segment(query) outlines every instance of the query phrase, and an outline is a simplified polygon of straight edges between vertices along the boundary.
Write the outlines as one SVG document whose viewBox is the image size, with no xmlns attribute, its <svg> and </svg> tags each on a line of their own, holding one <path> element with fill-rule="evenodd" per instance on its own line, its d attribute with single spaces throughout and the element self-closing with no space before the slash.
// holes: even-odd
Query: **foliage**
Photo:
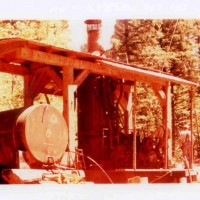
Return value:
<svg viewBox="0 0 200 200">
<path fill-rule="evenodd" d="M 161 69 L 162 67 L 165 56 L 165 52 L 159 44 L 159 40 L 163 35 L 161 31 L 161 20 L 118 20 L 115 28 L 116 30 L 112 40 L 113 42 L 113 47 L 112 51 L 116 59 L 120 59 L 120 54 L 127 54 L 128 60 L 126 60 L 130 63 L 137 63 L 144 66 L 153 68 L 157 69 Z"/>
<path fill-rule="evenodd" d="M 23 105 L 23 101 L 22 103 L 23 95 L 23 86 L 22 84 L 21 77 L 8 74 L 4 73 L 1 73 L 0 80 L 1 99 L 0 102 L 0 110 L 7 110 L 16 108 L 24 106 Z"/>
<path fill-rule="evenodd" d="M 199 51 L 200 37 L 200 21 L 195 19 L 189 20 L 183 19 L 175 20 L 165 19 L 161 20 L 131 19 L 125 20 L 118 20 L 115 26 L 115 32 L 112 38 L 113 47 L 110 52 L 111 57 L 116 60 L 141 65 L 148 68 L 163 71 L 188 80 L 198 82 L 200 81 Z M 159 125 L 162 118 L 160 103 L 153 103 L 155 96 L 152 91 L 147 90 L 147 85 L 143 84 L 139 84 L 137 90 L 138 101 L 137 108 L 137 128 L 140 130 L 145 129 L 149 133 L 154 130 L 155 126 Z M 182 129 L 183 125 L 186 124 L 192 125 L 189 123 L 190 115 L 190 88 L 176 85 L 174 85 L 172 91 L 172 101 L 174 116 L 173 121 L 173 125 L 175 132 L 173 133 L 176 137 Z M 194 103 L 193 128 L 193 132 L 197 139 L 199 138 L 200 122 L 200 115 L 199 90 L 198 88 L 194 90 Z M 158 121 L 160 122 L 158 124 L 154 123 Z"/>
<path fill-rule="evenodd" d="M 67 21 L 63 20 L 11 20 L 7 20 L 5 21 L 1 21 L 0 24 L 0 38 L 10 38 L 15 37 L 27 39 L 43 43 L 60 47 L 67 48 L 70 41 L 70 37 L 69 36 L 70 33 L 68 28 L 69 26 Z"/>
<path fill-rule="evenodd" d="M 197 82 L 200 81 L 199 51 L 200 45 L 200 20 L 194 19 L 189 20 L 181 19 L 177 20 L 165 19 L 164 20 L 158 19 L 154 20 L 146 19 L 129 19 L 125 20 L 116 20 L 115 31 L 112 37 L 113 46 L 106 55 L 115 60 L 140 65 L 149 69 L 160 70 L 185 79 Z M 70 32 L 68 22 L 63 20 L 9 20 L 5 21 L 0 21 L 0 38 L 13 37 L 18 37 L 40 42 L 65 48 L 67 48 L 70 41 Z M 162 123 L 162 111 L 158 101 L 149 85 L 142 83 L 137 83 L 137 94 L 138 98 L 137 107 L 137 125 L 139 130 L 149 134 L 158 126 Z M 0 103 L 0 110 L 10 109 L 14 107 L 18 107 L 22 105 L 23 95 L 21 94 L 22 88 L 22 81 L 19 77 L 6 74 L 0 74 L 0 89 L 4 95 L 2 95 Z M 189 107 L 190 101 L 188 97 L 189 92 L 189 88 L 180 86 L 174 85 L 172 90 L 172 94 L 174 117 L 173 121 L 175 129 L 175 135 L 178 135 L 183 125 L 189 121 L 190 114 Z M 199 138 L 200 124 L 200 105 L 199 101 L 200 93 L 200 88 L 194 88 L 194 103 L 193 128 L 196 138 Z M 36 99 L 37 103 L 46 101 L 45 96 L 39 95 Z M 49 95 L 50 101 L 56 102 L 57 100 L 53 97 Z"/>
<path fill-rule="evenodd" d="M 64 48 L 67 48 L 70 41 L 69 33 L 69 26 L 67 21 L 61 20 L 5 20 L 0 22 L 0 38 L 12 38 L 14 37 L 27 39 Z M 0 111 L 5 110 L 17 108 L 23 106 L 23 81 L 22 77 L 3 73 L 0 73 L 0 89 L 2 94 L 0 104 Z M 60 102 L 57 97 L 53 96 L 49 96 L 49 100 L 52 104 L 56 102 L 57 108 L 58 106 L 60 110 Z M 35 100 L 35 104 L 36 103 L 46 102 L 46 98 L 43 98 L 43 95 L 40 94 Z"/>
<path fill-rule="evenodd" d="M 137 128 L 142 135 L 145 136 L 146 136 L 152 133 L 156 128 L 157 127 L 161 126 L 162 122 L 162 118 L 161 107 L 150 85 L 143 83 L 137 83 L 137 107 L 136 105 L 137 112 L 137 116 L 136 120 Z"/>
</svg>

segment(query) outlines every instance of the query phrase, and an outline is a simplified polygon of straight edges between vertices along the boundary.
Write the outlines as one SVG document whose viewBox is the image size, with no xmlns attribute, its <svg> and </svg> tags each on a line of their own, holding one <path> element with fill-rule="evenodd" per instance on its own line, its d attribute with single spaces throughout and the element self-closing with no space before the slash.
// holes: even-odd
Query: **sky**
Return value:
<svg viewBox="0 0 200 200">
<path fill-rule="evenodd" d="M 71 41 L 69 45 L 70 49 L 77 50 L 75 51 L 80 51 L 82 45 L 87 43 L 87 35 L 86 24 L 84 23 L 84 19 L 79 20 L 75 20 L 69 19 L 70 33 L 71 31 L 70 38 L 71 36 Z M 99 40 L 99 44 L 106 50 L 110 49 L 112 46 L 110 39 L 114 32 L 114 27 L 116 20 L 114 19 L 104 19 L 103 21 L 102 19 L 101 36 Z"/>
<path fill-rule="evenodd" d="M 1 2 L 0 11 L 0 18 L 55 18 L 66 18 L 81 19 L 94 18 L 94 17 L 110 19 L 117 18 L 182 18 L 184 17 L 189 18 L 200 18 L 200 1 L 196 0 L 130 0 L 34 0 L 30 1 L 26 0 L 7 0 Z"/>
<path fill-rule="evenodd" d="M 114 24 L 116 19 L 120 19 L 135 18 L 135 19 L 142 18 L 200 18 L 200 1 L 196 0 L 126 0 L 34 0 L 30 1 L 26 0 L 7 0 L 2 2 L 1 1 L 0 12 L 0 19 L 56 19 L 69 20 L 72 32 L 72 40 L 71 45 L 73 50 L 79 51 L 82 44 L 86 42 L 86 27 L 84 23 L 84 20 L 93 18 L 98 19 L 102 19 L 102 33 L 100 43 L 104 48 L 105 50 L 111 48 L 110 39 L 113 32 Z"/>
</svg>

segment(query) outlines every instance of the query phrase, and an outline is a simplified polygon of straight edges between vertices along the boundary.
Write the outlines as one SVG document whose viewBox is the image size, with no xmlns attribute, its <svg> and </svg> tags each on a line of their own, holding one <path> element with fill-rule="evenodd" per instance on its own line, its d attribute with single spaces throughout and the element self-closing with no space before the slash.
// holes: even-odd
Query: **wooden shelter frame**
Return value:
<svg viewBox="0 0 200 200">
<path fill-rule="evenodd" d="M 146 82 L 150 84 L 162 107 L 163 111 L 164 124 L 165 130 L 171 130 L 171 95 L 170 91 L 171 83 L 188 85 L 191 89 L 198 84 L 196 83 L 175 77 L 171 75 L 154 70 L 154 71 L 144 67 L 116 62 L 99 56 L 95 56 L 87 53 L 78 52 L 56 47 L 18 38 L 0 39 L 0 72 L 8 73 L 23 76 L 24 80 L 24 106 L 27 107 L 33 104 L 34 98 L 40 93 L 62 95 L 63 97 L 63 115 L 69 128 L 69 140 L 75 140 L 75 134 L 73 131 L 73 123 L 72 113 L 74 112 L 73 107 L 75 102 L 74 93 L 76 90 L 90 74 L 93 74 L 117 78 L 132 82 L 136 89 L 136 81 Z M 165 168 L 168 168 L 168 155 L 166 150 L 165 157 Z M 134 154 L 133 168 L 136 168 L 136 157 Z M 168 142 L 167 134 L 165 134 L 166 147 Z M 136 135 L 136 131 L 134 131 L 134 138 Z M 70 146 L 71 149 L 75 148 L 74 146 Z M 133 126 L 136 126 L 135 121 Z M 191 106 L 191 113 L 192 111 L 192 104 Z"/>
</svg>

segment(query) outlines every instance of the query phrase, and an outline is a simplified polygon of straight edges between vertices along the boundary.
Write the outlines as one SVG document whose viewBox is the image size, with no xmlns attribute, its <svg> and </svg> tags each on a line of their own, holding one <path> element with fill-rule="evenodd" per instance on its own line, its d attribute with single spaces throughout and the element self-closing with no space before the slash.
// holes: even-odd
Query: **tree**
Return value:
<svg viewBox="0 0 200 200">
<path fill-rule="evenodd" d="M 165 51 L 161 47 L 159 43 L 160 39 L 164 36 L 161 30 L 162 20 L 119 20 L 115 27 L 115 33 L 112 39 L 113 41 L 113 48 L 112 50 L 114 55 L 117 55 L 120 59 L 120 54 L 127 54 L 128 62 L 137 64 L 152 68 L 162 70 L 165 58 Z"/>
<path fill-rule="evenodd" d="M 67 21 L 63 20 L 6 20 L 0 22 L 0 36 L 1 38 L 10 37 L 17 37 L 32 40 L 39 42 L 56 46 L 60 47 L 67 48 L 70 40 L 69 31 L 69 25 Z"/>
<path fill-rule="evenodd" d="M 131 20 L 118 20 L 115 27 L 115 32 L 112 38 L 113 44 L 110 55 L 116 60 L 129 62 L 130 64 L 133 63 L 147 67 L 150 69 L 155 69 L 170 73 L 176 76 L 192 81 L 200 82 L 199 49 L 200 20 L 186 20 L 182 19 L 176 20 L 146 20 L 142 19 L 138 20 Z M 175 135 L 179 135 L 178 134 L 184 124 L 189 123 L 188 121 L 190 117 L 190 88 L 176 85 L 172 89 L 173 101 Z M 157 105 L 156 103 L 154 108 L 151 108 L 152 112 L 154 113 L 151 118 L 151 123 L 147 121 L 149 108 L 148 105 L 151 105 L 154 97 L 153 93 L 149 92 L 150 94 L 146 100 L 146 87 L 143 83 L 138 88 L 138 99 L 145 99 L 139 103 L 143 104 L 138 109 L 138 127 L 146 127 L 146 123 L 151 125 L 149 130 L 153 130 L 155 118 L 161 119 L 161 115 L 157 115 L 156 112 L 161 113 L 156 110 Z M 195 110 L 197 120 L 200 115 L 199 110 Z M 196 100 L 194 108 L 199 108 L 199 104 Z M 194 130 L 198 129 L 198 123 L 194 123 Z M 198 96 L 198 90 L 195 90 L 194 96 Z"/>
<path fill-rule="evenodd" d="M 43 43 L 60 47 L 67 48 L 70 41 L 69 30 L 69 26 L 68 21 L 62 20 L 4 20 L 0 22 L 0 38 L 11 38 L 16 37 L 26 39 Z M 0 85 L 0 89 L 3 94 L 0 103 L 0 110 L 7 110 L 17 108 L 23 106 L 23 93 L 22 95 L 23 87 L 23 81 L 22 77 L 9 74 L 1 73 L 0 78 L 1 83 Z M 35 100 L 38 102 L 43 102 L 46 100 L 40 94 Z M 54 96 L 49 96 L 51 101 L 57 102 Z"/>
<path fill-rule="evenodd" d="M 166 52 L 166 56 L 167 58 L 169 53 L 173 54 L 173 56 L 170 60 L 170 64 L 168 67 L 168 71 L 174 75 L 180 77 L 190 80 L 196 80 L 199 78 L 193 73 L 193 69 L 198 68 L 199 59 L 198 52 L 199 45 L 196 41 L 196 38 L 200 37 L 199 36 L 199 31 L 200 27 L 198 21 L 196 20 L 163 20 L 162 29 L 163 35 L 164 35 L 160 42 L 161 46 Z"/>
<path fill-rule="evenodd" d="M 169 65 L 168 69 L 173 75 L 193 81 L 198 82 L 200 81 L 199 70 L 200 69 L 199 62 L 199 40 L 198 42 L 200 28 L 199 24 L 199 20 L 185 20 L 163 20 L 162 30 L 164 34 L 164 36 L 161 41 L 161 45 L 163 49 L 174 54 L 173 58 L 171 60 L 171 65 Z M 174 137 L 176 138 L 182 129 L 184 124 L 191 125 L 189 121 L 190 117 L 190 88 L 181 86 L 174 85 L 172 90 L 173 96 L 173 113 L 174 119 L 173 117 Z M 193 118 L 193 134 L 197 136 L 198 134 L 198 123 L 194 123 L 196 121 L 195 118 L 198 118 L 199 112 L 197 113 L 195 109 L 194 112 L 196 114 Z M 198 107 L 197 102 L 198 101 L 194 101 L 194 108 Z M 169 41 L 168 37 L 171 37 L 170 41 Z M 196 96 L 197 93 L 195 92 L 194 96 Z"/>
<path fill-rule="evenodd" d="M 152 69 L 161 70 L 165 59 L 165 51 L 161 47 L 159 42 L 163 36 L 161 29 L 162 21 L 160 20 L 118 20 L 115 27 L 115 32 L 112 38 L 113 43 L 113 47 L 111 50 L 114 59 L 121 61 L 125 61 L 131 64 L 137 64 L 144 67 L 148 69 Z M 155 97 L 154 93 L 149 85 L 138 83 L 137 93 L 139 103 L 137 105 L 137 123 L 138 129 L 150 133 L 155 130 L 156 126 L 160 126 L 162 117 L 161 108 L 158 102 Z M 157 103 L 151 103 L 155 101 Z M 157 115 L 157 120 L 155 119 Z M 155 123 L 158 122 L 158 124 Z"/>
</svg>

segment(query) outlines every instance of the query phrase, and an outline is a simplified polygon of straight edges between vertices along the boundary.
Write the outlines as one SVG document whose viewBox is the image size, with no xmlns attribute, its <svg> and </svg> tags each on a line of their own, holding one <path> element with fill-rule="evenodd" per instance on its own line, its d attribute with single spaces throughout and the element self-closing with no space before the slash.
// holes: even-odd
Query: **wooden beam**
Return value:
<svg viewBox="0 0 200 200">
<path fill-rule="evenodd" d="M 33 77 L 31 81 L 30 86 L 29 88 L 31 97 L 34 98 L 38 95 L 38 93 L 42 92 L 42 91 L 46 84 L 50 81 L 50 77 L 49 76 L 46 72 L 46 69 L 41 69 L 37 70 L 37 72 Z"/>
<path fill-rule="evenodd" d="M 14 39 L 9 39 L 9 41 L 5 39 L 4 41 L 1 41 L 0 46 L 0 58 L 3 57 L 7 56 L 5 55 L 8 54 L 14 50 L 16 50 L 16 49 L 27 45 L 28 43 L 27 41 L 20 39 L 16 39 L 16 38 Z"/>
<path fill-rule="evenodd" d="M 32 94 L 34 98 L 40 93 L 43 91 L 43 87 L 44 89 L 47 84 L 48 84 L 49 80 L 50 80 L 48 75 L 42 74 L 42 75 L 39 80 L 36 80 L 40 83 L 35 88 Z"/>
<path fill-rule="evenodd" d="M 68 86 L 71 85 L 73 85 L 74 79 L 74 72 L 73 68 L 63 68 L 63 114 L 65 119 L 68 126 L 69 128 L 69 102 L 68 100 L 69 90 Z"/>
<path fill-rule="evenodd" d="M 160 106 L 165 106 L 166 105 L 166 101 L 165 100 L 166 96 L 165 91 L 163 91 L 162 87 L 159 87 L 161 86 L 153 83 L 151 83 L 151 86 L 160 103 L 162 105 Z"/>
<path fill-rule="evenodd" d="M 77 111 L 75 107 L 75 97 L 74 92 L 75 92 L 77 88 L 74 84 L 73 86 L 74 80 L 74 69 L 69 67 L 68 68 L 64 67 L 63 70 L 63 115 L 65 119 L 68 129 L 69 132 L 68 137 L 68 147 L 70 151 L 75 152 L 76 142 L 77 124 L 75 119 L 77 118 Z M 70 162 L 66 163 L 70 166 L 74 166 L 73 165 L 72 161 L 74 160 L 74 155 L 73 153 L 72 156 L 73 159 L 71 160 L 67 160 Z"/>
<path fill-rule="evenodd" d="M 118 87 L 115 91 L 115 95 L 117 98 L 121 98 L 119 99 L 119 103 L 122 107 L 124 111 L 128 109 L 127 108 L 128 101 L 125 97 L 124 94 L 124 90 L 121 95 L 121 89 L 119 88 Z"/>
<path fill-rule="evenodd" d="M 124 111 L 124 116 L 125 128 L 125 132 L 126 134 L 130 134 L 130 131 L 133 131 L 133 111 L 132 113 L 133 107 L 133 99 L 132 90 L 133 86 L 129 85 L 124 85 L 123 88 L 123 92 L 124 90 L 122 97 L 120 99 L 119 103 L 122 107 Z"/>
<path fill-rule="evenodd" d="M 119 78 L 132 81 L 140 81 L 150 83 L 157 83 L 164 86 L 169 82 L 173 82 L 175 83 L 189 85 L 195 85 L 197 86 L 198 84 L 176 77 L 172 76 L 167 74 L 150 71 L 132 67 L 124 64 L 119 64 L 110 62 L 102 61 L 98 61 L 98 65 L 99 65 L 98 69 L 102 70 L 102 68 L 107 71 L 105 73 L 111 74 L 109 75 L 112 76 L 116 76 L 115 75 Z"/>
<path fill-rule="evenodd" d="M 68 58 L 64 56 L 59 55 L 45 52 L 37 50 L 33 50 L 28 48 L 22 47 L 23 48 L 18 48 L 13 54 L 13 56 L 17 59 L 27 60 L 44 64 L 56 66 L 60 67 L 67 66 L 71 66 L 71 65 L 75 59 Z"/>
<path fill-rule="evenodd" d="M 13 64 L 5 63 L 7 62 L 0 61 L 0 72 L 8 73 L 18 75 L 24 76 L 30 74 L 30 72 L 25 66 L 21 66 Z"/>
<path fill-rule="evenodd" d="M 137 113 L 136 109 L 137 105 L 136 107 L 137 101 L 137 84 L 138 83 L 134 82 L 134 92 L 133 107 L 134 105 L 133 112 L 134 112 L 133 115 L 134 115 L 133 122 L 133 129 L 134 127 L 133 134 L 133 169 L 136 169 L 137 167 L 137 146 L 136 146 L 137 144 L 136 139 L 137 141 L 137 136 L 136 121 Z"/>
<path fill-rule="evenodd" d="M 31 61 L 36 62 L 52 65 L 60 67 L 66 66 L 69 67 L 69 66 L 78 69 L 86 69 L 91 71 L 91 73 L 97 74 L 114 77 L 120 78 L 128 80 L 141 80 L 147 82 L 152 81 L 165 85 L 165 80 L 164 83 L 162 79 L 155 79 L 155 77 L 150 77 L 140 73 L 135 73 L 131 67 L 125 69 L 108 64 L 100 62 L 98 63 L 81 60 L 70 58 L 64 56 L 48 53 L 35 50 L 33 50 L 26 48 L 21 48 L 16 51 L 16 58 L 18 59 L 22 59 Z"/>
<path fill-rule="evenodd" d="M 157 83 L 162 85 L 166 85 L 166 82 L 170 81 L 181 84 L 185 84 L 190 85 L 195 84 L 189 81 L 188 81 L 178 78 L 173 77 L 168 75 L 155 72 L 150 72 L 147 70 L 137 69 L 130 66 L 108 62 L 99 61 L 93 62 L 86 61 L 59 55 L 30 49 L 28 48 L 19 48 L 15 53 L 14 57 L 17 59 L 27 60 L 41 63 L 65 68 L 72 67 L 75 69 L 85 69 L 90 70 L 91 73 L 107 76 L 121 78 L 126 80 L 135 81 L 135 80 L 152 83 Z"/>
<path fill-rule="evenodd" d="M 30 93 L 30 89 L 31 77 L 32 79 L 31 75 L 27 75 L 23 76 L 24 78 L 24 107 L 28 107 L 32 105 L 33 103 L 33 98 L 32 98 Z"/>
<path fill-rule="evenodd" d="M 133 111 L 132 113 L 133 107 L 133 96 L 132 92 L 133 90 L 133 86 L 129 85 L 126 85 L 124 89 L 126 91 L 127 97 L 127 115 L 128 113 L 127 123 L 128 133 L 130 133 L 130 130 L 133 130 Z"/>
<path fill-rule="evenodd" d="M 165 161 L 164 168 L 167 169 L 169 164 L 168 161 L 172 159 L 172 152 L 171 137 L 172 123 L 171 102 L 171 85 L 169 81 L 168 83 L 164 88 L 166 96 L 165 100 L 166 102 L 164 107 L 163 105 L 163 122 L 165 133 L 165 139 L 164 137 L 165 143 Z"/>
<path fill-rule="evenodd" d="M 81 71 L 75 78 L 74 83 L 75 86 L 76 84 L 78 88 L 88 76 L 90 74 L 90 70 L 84 69 L 86 70 Z"/>
<path fill-rule="evenodd" d="M 35 93 L 36 88 L 39 86 L 41 80 L 40 80 L 42 75 L 38 73 L 38 74 L 33 75 L 29 86 L 29 91 L 31 98 L 33 98 L 34 100 L 35 96 L 37 96 Z"/>
<path fill-rule="evenodd" d="M 61 78 L 60 77 L 54 70 L 51 66 L 41 65 L 35 64 L 35 63 L 31 65 L 30 70 L 33 75 L 32 76 L 32 80 L 29 84 L 29 95 L 33 97 L 37 96 L 38 92 L 45 93 L 45 94 L 62 95 L 62 89 L 63 89 L 62 85 L 63 83 Z M 51 81 L 52 80 L 54 81 L 56 86 L 54 88 L 50 89 L 46 89 L 45 86 L 47 83 Z M 45 77 L 45 82 L 44 80 Z"/>
<path fill-rule="evenodd" d="M 50 76 L 53 81 L 54 79 L 54 81 L 58 87 L 62 90 L 63 90 L 63 81 L 60 76 L 56 73 L 52 67 L 48 67 L 46 71 L 49 76 L 49 78 Z"/>
<path fill-rule="evenodd" d="M 193 134 L 193 116 L 194 104 L 193 100 L 194 102 L 194 89 L 191 85 L 190 90 L 190 123 L 191 139 L 191 150 L 190 148 L 191 153 L 190 151 L 191 156 L 191 160 L 189 160 L 189 167 L 192 168 L 193 168 L 193 164 L 192 162 L 194 157 L 193 152 L 194 139 Z"/>
<path fill-rule="evenodd" d="M 129 116 L 132 109 L 132 95 L 131 88 L 132 90 L 132 85 L 128 85 L 124 84 L 123 87 L 123 89 L 122 94 L 119 93 L 121 93 L 120 88 L 117 88 L 115 91 L 115 95 L 119 97 L 121 95 L 120 99 L 119 98 L 119 103 L 122 108 L 124 111 L 128 111 L 129 115 L 128 113 Z"/>
</svg>

